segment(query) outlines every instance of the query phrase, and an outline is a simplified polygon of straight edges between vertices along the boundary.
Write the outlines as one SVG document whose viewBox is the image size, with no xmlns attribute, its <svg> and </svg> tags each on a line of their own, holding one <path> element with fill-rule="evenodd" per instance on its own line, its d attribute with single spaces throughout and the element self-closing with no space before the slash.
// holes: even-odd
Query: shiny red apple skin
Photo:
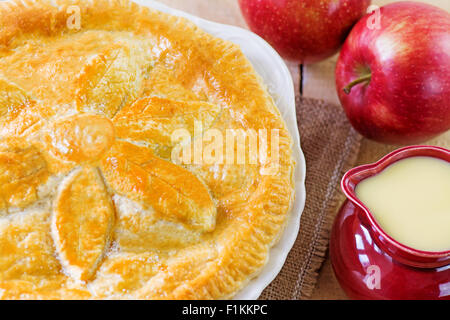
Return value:
<svg viewBox="0 0 450 320">
<path fill-rule="evenodd" d="M 285 59 L 306 63 L 312 63 L 325 59 L 338 51 L 352 27 L 365 13 L 371 1 L 367 0 L 239 0 L 239 4 L 244 17 L 250 29 L 270 43 Z"/>
<path fill-rule="evenodd" d="M 373 15 L 367 15 L 358 22 L 352 30 L 342 48 L 336 69 L 336 85 L 340 100 L 352 125 L 364 136 L 380 142 L 392 144 L 409 144 L 422 142 L 450 129 L 450 13 L 433 6 L 416 2 L 398 2 L 382 7 L 380 11 L 380 29 L 371 29 L 367 26 L 375 21 Z M 366 72 L 371 72 L 370 83 L 361 83 L 353 87 L 348 95 L 342 89 L 349 83 Z"/>
</svg>

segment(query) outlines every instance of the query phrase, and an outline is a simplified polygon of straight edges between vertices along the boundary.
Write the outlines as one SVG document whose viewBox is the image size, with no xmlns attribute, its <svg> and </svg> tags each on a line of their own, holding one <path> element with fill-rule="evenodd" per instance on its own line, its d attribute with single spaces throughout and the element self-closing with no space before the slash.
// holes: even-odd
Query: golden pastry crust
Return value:
<svg viewBox="0 0 450 320">
<path fill-rule="evenodd" d="M 0 3 L 0 298 L 9 299 L 214 299 L 231 297 L 262 269 L 268 258 L 269 249 L 279 237 L 288 216 L 293 197 L 293 174 L 295 165 L 291 153 L 291 138 L 280 115 L 262 82 L 238 47 L 229 42 L 213 37 L 186 20 L 142 7 L 127 1 L 28 1 Z M 170 138 L 175 130 L 185 130 L 194 140 L 195 124 L 224 133 L 227 129 L 261 130 L 279 130 L 279 167 L 273 174 L 263 174 L 273 163 L 213 164 L 209 163 L 175 164 L 170 157 L 176 144 Z M 79 12 L 80 28 L 67 24 L 73 13 Z"/>
</svg>

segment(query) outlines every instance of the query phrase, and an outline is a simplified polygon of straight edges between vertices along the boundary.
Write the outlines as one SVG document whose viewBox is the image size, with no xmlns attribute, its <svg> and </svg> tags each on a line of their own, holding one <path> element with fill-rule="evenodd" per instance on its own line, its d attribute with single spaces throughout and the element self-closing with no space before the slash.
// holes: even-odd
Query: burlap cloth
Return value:
<svg viewBox="0 0 450 320">
<path fill-rule="evenodd" d="M 297 97 L 297 119 L 301 136 L 301 145 L 306 158 L 307 171 L 306 180 L 306 205 L 301 219 L 300 230 L 296 241 L 279 275 L 263 292 L 259 299 L 303 299 L 311 297 L 317 281 L 319 270 L 327 255 L 329 236 L 334 216 L 345 197 L 340 190 L 340 179 L 347 170 L 359 164 L 371 163 L 400 146 L 390 146 L 377 143 L 364 139 L 352 129 L 341 107 L 321 101 Z M 427 144 L 450 148 L 450 131 L 445 134 L 426 143 Z"/>
</svg>

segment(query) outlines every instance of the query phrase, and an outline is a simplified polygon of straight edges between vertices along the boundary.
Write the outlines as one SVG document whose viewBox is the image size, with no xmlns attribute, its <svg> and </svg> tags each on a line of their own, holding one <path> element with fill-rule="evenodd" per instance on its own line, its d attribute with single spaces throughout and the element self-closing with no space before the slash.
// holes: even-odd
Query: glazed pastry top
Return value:
<svg viewBox="0 0 450 320">
<path fill-rule="evenodd" d="M 269 249 L 279 235 L 287 218 L 292 200 L 294 163 L 291 152 L 291 138 L 280 115 L 262 82 L 237 46 L 207 34 L 186 20 L 148 9 L 126 1 L 64 1 L 1 3 L 0 20 L 0 297 L 6 299 L 69 299 L 135 298 L 154 299 L 202 299 L 231 297 L 266 264 Z M 183 143 L 172 138 L 177 129 L 187 133 L 191 144 L 196 143 L 198 127 L 226 135 L 227 130 L 276 130 L 279 135 L 279 164 L 275 173 L 262 174 L 271 163 L 246 161 L 242 163 L 177 162 L 173 160 L 173 151 Z M 70 19 L 79 19 L 79 26 L 70 25 Z M 272 149 L 267 138 L 269 155 Z"/>
</svg>

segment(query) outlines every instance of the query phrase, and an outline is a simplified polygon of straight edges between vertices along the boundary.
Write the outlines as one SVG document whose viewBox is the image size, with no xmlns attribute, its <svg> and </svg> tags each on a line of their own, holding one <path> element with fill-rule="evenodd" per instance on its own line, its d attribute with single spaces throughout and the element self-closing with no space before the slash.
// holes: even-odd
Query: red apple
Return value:
<svg viewBox="0 0 450 320">
<path fill-rule="evenodd" d="M 431 138 L 450 129 L 450 13 L 433 6 L 416 2 L 399 2 L 384 6 L 377 12 L 365 16 L 355 25 L 343 46 L 336 68 L 336 84 L 340 100 L 352 125 L 362 134 L 371 139 L 386 143 L 399 144 L 417 143 Z"/>
<path fill-rule="evenodd" d="M 337 52 L 351 28 L 366 12 L 371 0 L 239 0 L 239 4 L 244 17 L 251 30 L 265 39 L 286 59 L 308 63 L 317 62 L 330 56 Z"/>
</svg>

